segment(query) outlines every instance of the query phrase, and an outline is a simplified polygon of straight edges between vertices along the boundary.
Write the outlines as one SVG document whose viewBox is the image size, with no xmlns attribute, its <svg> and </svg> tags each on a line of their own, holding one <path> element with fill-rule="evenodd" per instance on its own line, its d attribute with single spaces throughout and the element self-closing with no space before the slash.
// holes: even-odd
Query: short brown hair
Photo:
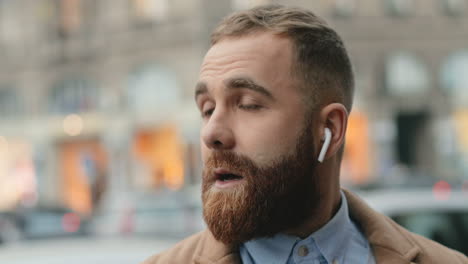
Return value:
<svg viewBox="0 0 468 264">
<path fill-rule="evenodd" d="M 302 80 L 301 88 L 305 95 L 305 103 L 313 108 L 321 106 L 316 103 L 324 103 L 339 102 L 344 104 L 348 111 L 351 111 L 354 88 L 354 81 L 352 67 L 347 52 L 339 35 L 322 19 L 310 11 L 300 8 L 294 8 L 277 5 L 263 5 L 248 10 L 236 12 L 223 19 L 213 32 L 211 36 L 211 46 L 226 37 L 243 36 L 261 30 L 265 30 L 289 37 L 292 41 L 296 61 L 291 72 L 297 73 Z"/>
</svg>

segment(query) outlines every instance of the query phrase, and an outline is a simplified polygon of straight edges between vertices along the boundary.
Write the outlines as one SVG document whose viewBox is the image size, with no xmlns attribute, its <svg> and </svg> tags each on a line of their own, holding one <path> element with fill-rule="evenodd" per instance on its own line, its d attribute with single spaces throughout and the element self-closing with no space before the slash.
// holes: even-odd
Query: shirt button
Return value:
<svg viewBox="0 0 468 264">
<path fill-rule="evenodd" d="M 308 255 L 309 253 L 309 251 L 307 247 L 305 246 L 300 246 L 298 250 L 298 254 L 299 256 L 304 257 Z"/>
</svg>

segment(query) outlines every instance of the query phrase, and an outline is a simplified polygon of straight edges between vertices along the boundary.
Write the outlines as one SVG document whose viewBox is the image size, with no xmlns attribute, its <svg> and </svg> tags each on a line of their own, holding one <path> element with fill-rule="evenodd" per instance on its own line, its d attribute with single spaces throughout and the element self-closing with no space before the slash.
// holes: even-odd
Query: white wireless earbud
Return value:
<svg viewBox="0 0 468 264">
<path fill-rule="evenodd" d="M 329 146 L 331 141 L 332 134 L 330 129 L 329 128 L 325 128 L 324 131 L 324 142 L 321 149 L 318 159 L 318 160 L 321 164 L 323 162 Z"/>
</svg>

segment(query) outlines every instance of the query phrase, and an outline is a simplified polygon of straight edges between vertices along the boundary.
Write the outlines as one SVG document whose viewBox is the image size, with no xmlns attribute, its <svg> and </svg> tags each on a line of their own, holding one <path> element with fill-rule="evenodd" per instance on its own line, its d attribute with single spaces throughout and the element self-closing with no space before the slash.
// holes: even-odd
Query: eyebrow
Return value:
<svg viewBox="0 0 468 264">
<path fill-rule="evenodd" d="M 208 92 L 207 86 L 205 82 L 199 82 L 196 84 L 195 91 L 195 101 L 200 95 L 205 94 Z"/>
<path fill-rule="evenodd" d="M 273 95 L 267 89 L 260 85 L 254 82 L 251 78 L 247 77 L 234 77 L 228 79 L 224 81 L 226 88 L 231 89 L 248 89 L 261 94 L 271 99 L 274 99 Z M 206 83 L 201 81 L 196 84 L 195 93 L 195 101 L 200 95 L 208 93 L 208 89 Z"/>
<path fill-rule="evenodd" d="M 260 85 L 254 82 L 251 78 L 245 77 L 235 77 L 227 79 L 224 83 L 229 90 L 230 89 L 248 89 L 261 94 L 271 99 L 274 99 L 273 95 L 267 89 Z"/>
</svg>

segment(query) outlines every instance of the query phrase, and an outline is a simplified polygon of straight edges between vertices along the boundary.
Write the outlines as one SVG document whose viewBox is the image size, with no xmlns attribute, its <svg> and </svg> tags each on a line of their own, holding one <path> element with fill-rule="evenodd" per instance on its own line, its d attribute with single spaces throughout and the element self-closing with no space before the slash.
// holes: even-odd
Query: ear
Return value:
<svg viewBox="0 0 468 264">
<path fill-rule="evenodd" d="M 340 147 L 344 144 L 347 126 L 348 113 L 344 105 L 339 103 L 333 103 L 326 106 L 321 110 L 320 115 L 320 131 L 319 133 L 320 139 L 324 139 L 324 132 L 325 128 L 329 128 L 332 134 L 331 140 L 329 145 L 328 150 L 325 156 L 325 160 L 335 155 L 339 151 Z M 325 141 L 321 140 L 320 143 L 320 149 Z"/>
</svg>

